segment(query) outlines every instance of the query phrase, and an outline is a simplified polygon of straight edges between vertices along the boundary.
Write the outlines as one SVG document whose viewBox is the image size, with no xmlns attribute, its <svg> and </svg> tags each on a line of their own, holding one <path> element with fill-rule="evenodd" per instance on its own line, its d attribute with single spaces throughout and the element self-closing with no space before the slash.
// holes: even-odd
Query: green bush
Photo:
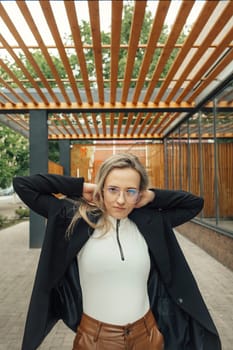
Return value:
<svg viewBox="0 0 233 350">
<path fill-rule="evenodd" d="M 9 220 L 5 217 L 1 215 L 0 216 L 0 228 L 4 227 L 8 221 Z"/>
<path fill-rule="evenodd" d="M 28 218 L 29 216 L 29 209 L 27 208 L 20 207 L 16 209 L 15 212 L 18 216 L 20 218 L 18 219 Z"/>
</svg>

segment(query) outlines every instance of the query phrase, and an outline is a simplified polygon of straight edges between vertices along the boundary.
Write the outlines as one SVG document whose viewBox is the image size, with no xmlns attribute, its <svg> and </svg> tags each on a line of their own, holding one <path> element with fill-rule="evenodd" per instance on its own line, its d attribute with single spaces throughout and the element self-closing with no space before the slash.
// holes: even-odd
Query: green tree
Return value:
<svg viewBox="0 0 233 350">
<path fill-rule="evenodd" d="M 7 127 L 1 124 L 0 125 L 0 167 L 1 171 L 0 178 L 0 187 L 5 188 L 10 185 L 12 181 L 12 177 L 16 175 L 27 175 L 29 171 L 29 149 L 28 141 L 26 138 Z"/>
</svg>

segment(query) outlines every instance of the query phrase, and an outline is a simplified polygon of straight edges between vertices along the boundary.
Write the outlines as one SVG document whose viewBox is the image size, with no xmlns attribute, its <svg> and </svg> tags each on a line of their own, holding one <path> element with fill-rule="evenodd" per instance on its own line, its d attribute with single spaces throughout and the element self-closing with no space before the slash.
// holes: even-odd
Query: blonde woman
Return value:
<svg viewBox="0 0 233 350">
<path fill-rule="evenodd" d="M 15 177 L 14 188 L 23 201 L 33 210 L 47 219 L 47 227 L 36 276 L 25 328 L 22 350 L 33 350 L 37 348 L 58 320 L 62 319 L 76 334 L 73 345 L 73 350 L 201 350 L 220 350 L 221 346 L 217 331 L 207 309 L 191 272 L 178 244 L 172 229 L 196 216 L 202 208 L 204 200 L 188 192 L 157 189 L 149 189 L 147 173 L 137 157 L 131 154 L 116 154 L 104 161 L 99 170 L 95 184 L 86 183 L 84 179 L 55 175 L 43 174 L 26 177 Z M 55 193 L 61 193 L 66 197 L 58 199 Z"/>
</svg>

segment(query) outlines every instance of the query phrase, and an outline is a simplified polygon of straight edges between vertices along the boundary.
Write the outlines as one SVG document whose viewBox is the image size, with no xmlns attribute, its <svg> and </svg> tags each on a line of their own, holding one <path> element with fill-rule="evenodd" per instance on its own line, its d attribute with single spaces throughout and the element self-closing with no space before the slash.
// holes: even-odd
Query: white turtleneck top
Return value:
<svg viewBox="0 0 233 350">
<path fill-rule="evenodd" d="M 104 235 L 99 229 L 95 229 L 93 234 L 78 254 L 78 262 L 83 301 L 83 312 L 88 315 L 102 322 L 120 325 L 131 323 L 144 316 L 149 308 L 149 299 L 147 289 L 147 284 L 150 268 L 150 259 L 146 242 L 136 226 L 130 219 L 126 218 L 118 220 L 118 235 L 119 241 L 117 241 L 117 220 L 111 217 L 112 228 Z"/>
</svg>

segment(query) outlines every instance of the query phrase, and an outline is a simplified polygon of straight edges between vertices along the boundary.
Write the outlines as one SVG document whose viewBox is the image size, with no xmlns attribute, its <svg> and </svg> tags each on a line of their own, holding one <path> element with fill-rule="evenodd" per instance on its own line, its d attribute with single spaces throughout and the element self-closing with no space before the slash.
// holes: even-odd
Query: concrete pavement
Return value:
<svg viewBox="0 0 233 350">
<path fill-rule="evenodd" d="M 26 313 L 40 250 L 28 248 L 29 226 L 27 221 L 14 226 L 0 231 L 0 350 L 20 350 L 21 343 Z M 200 288 L 221 336 L 223 346 L 223 350 L 233 350 L 233 334 L 232 330 L 233 322 L 233 272 L 229 270 L 199 248 L 182 236 L 177 234 L 178 239 L 197 280 Z M 39 349 L 42 350 L 71 350 L 74 334 L 60 321 L 48 336 Z"/>
</svg>

